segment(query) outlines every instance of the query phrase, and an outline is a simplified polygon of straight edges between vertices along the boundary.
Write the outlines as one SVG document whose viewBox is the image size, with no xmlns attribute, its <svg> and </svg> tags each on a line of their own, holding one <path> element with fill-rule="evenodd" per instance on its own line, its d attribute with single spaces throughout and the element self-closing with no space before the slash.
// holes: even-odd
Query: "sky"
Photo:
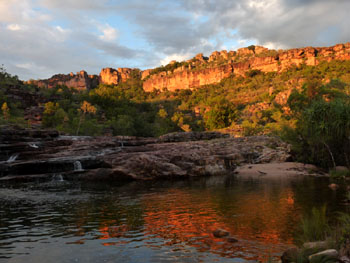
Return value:
<svg viewBox="0 0 350 263">
<path fill-rule="evenodd" d="M 182 61 L 201 53 L 208 56 L 215 50 L 233 50 L 254 44 L 276 49 L 282 49 L 310 46 L 327 46 L 350 41 L 349 13 L 350 7 L 350 0 L 0 0 L 0 63 L 10 74 L 19 76 L 22 80 L 48 78 L 55 74 L 77 72 L 83 69 L 90 74 L 98 74 L 102 68 L 109 67 L 117 68 L 126 67 L 145 69 L 165 65 L 172 60 Z"/>
</svg>

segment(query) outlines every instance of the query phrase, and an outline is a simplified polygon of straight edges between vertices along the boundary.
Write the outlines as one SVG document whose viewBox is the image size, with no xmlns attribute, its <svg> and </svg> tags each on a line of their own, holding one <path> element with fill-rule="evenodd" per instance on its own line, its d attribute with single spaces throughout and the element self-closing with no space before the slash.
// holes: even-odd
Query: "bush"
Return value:
<svg viewBox="0 0 350 263">
<path fill-rule="evenodd" d="M 329 226 L 326 214 L 326 206 L 322 206 L 321 208 L 313 208 L 310 215 L 302 219 L 301 228 L 301 233 L 297 239 L 298 239 L 298 241 L 302 243 L 316 241 L 322 241 L 326 239 L 330 232 L 330 226 Z"/>
<path fill-rule="evenodd" d="M 251 136 L 258 135 L 262 133 L 264 128 L 262 126 L 255 122 L 250 122 L 249 120 L 245 120 L 242 122 L 243 134 L 245 136 Z"/>
<path fill-rule="evenodd" d="M 288 99 L 288 104 L 294 116 L 297 120 L 294 136 L 290 142 L 293 146 L 293 149 L 296 153 L 299 160 L 315 164 L 325 168 L 334 167 L 337 165 L 343 165 L 350 166 L 350 99 L 345 90 L 345 85 L 338 81 L 334 81 L 322 86 L 313 81 L 306 84 L 300 92 L 295 90 Z"/>
</svg>

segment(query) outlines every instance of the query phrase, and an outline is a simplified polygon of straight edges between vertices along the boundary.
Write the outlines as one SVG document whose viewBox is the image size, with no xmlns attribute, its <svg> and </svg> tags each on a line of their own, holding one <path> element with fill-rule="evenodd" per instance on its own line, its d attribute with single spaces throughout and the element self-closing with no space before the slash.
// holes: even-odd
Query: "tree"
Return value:
<svg viewBox="0 0 350 263">
<path fill-rule="evenodd" d="M 227 127 L 231 125 L 238 117 L 238 111 L 235 106 L 231 103 L 224 99 L 223 100 L 216 101 L 214 106 L 206 113 L 206 125 L 209 130 L 219 129 Z"/>
<path fill-rule="evenodd" d="M 119 115 L 117 119 L 113 118 L 110 123 L 111 128 L 112 128 L 114 136 L 115 135 L 127 135 L 129 136 L 137 134 L 134 126 L 134 118 L 133 120 L 132 116 L 126 115 Z"/>
<path fill-rule="evenodd" d="M 59 103 L 49 102 L 47 102 L 44 107 L 44 114 L 51 115 L 53 115 L 59 108 Z"/>
<path fill-rule="evenodd" d="M 61 108 L 60 107 L 59 103 L 49 102 L 45 104 L 45 105 L 42 123 L 43 123 L 43 126 L 48 127 L 56 127 L 60 125 L 66 120 L 67 116 L 66 112 Z"/>
<path fill-rule="evenodd" d="M 7 120 L 9 119 L 10 113 L 9 106 L 8 108 L 7 102 L 4 102 L 1 108 L 3 115 L 4 119 Z"/>
<path fill-rule="evenodd" d="M 158 112 L 158 116 L 164 119 L 167 118 L 168 114 L 165 109 L 161 108 Z"/>
<path fill-rule="evenodd" d="M 92 105 L 89 102 L 85 101 L 84 101 L 81 106 L 80 109 L 80 116 L 78 125 L 76 133 L 77 136 L 79 133 L 80 128 L 82 120 L 84 119 L 86 114 L 92 114 L 92 115 L 96 114 L 97 108 Z"/>
<path fill-rule="evenodd" d="M 349 160 L 350 156 L 350 105 L 348 101 L 341 100 L 337 99 L 329 102 L 322 100 L 314 101 L 305 111 L 303 117 L 299 120 L 297 128 L 298 128 L 302 137 L 310 147 L 312 161 L 324 166 L 330 166 L 330 164 L 335 167 L 338 164 L 345 164 L 350 166 Z"/>
<path fill-rule="evenodd" d="M 350 98 L 347 93 L 346 84 L 336 79 L 336 81 L 331 81 L 325 85 L 317 85 L 313 82 L 305 85 L 300 92 L 294 90 L 289 99 L 288 104 L 296 120 L 296 127 L 295 131 L 289 130 L 286 135 L 289 142 L 293 145 L 293 149 L 301 161 L 313 163 L 325 167 L 329 167 L 339 165 L 345 165 L 350 166 Z"/>
</svg>

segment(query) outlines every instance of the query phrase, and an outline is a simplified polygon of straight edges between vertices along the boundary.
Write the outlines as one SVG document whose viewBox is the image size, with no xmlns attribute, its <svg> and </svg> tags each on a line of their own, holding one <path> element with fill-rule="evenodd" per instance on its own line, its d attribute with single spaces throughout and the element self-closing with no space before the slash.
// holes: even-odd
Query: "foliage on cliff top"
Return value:
<svg viewBox="0 0 350 263">
<path fill-rule="evenodd" d="M 65 87 L 59 86 L 52 89 L 38 88 L 33 86 L 18 84 L 25 91 L 31 90 L 44 99 L 35 107 L 43 107 L 46 102 L 58 103 L 57 118 L 48 126 L 57 128 L 68 133 L 75 133 L 79 122 L 79 109 L 82 102 L 87 101 L 97 109 L 95 116 L 85 116 L 79 134 L 116 134 L 146 136 L 155 136 L 174 131 L 226 129 L 236 134 L 250 135 L 262 133 L 279 133 L 284 130 L 284 126 L 295 127 L 298 116 L 302 115 L 302 111 L 297 112 L 293 107 L 302 109 L 303 100 L 299 100 L 298 104 L 290 105 L 291 110 L 286 103 L 286 97 L 292 89 L 300 90 L 306 81 L 309 88 L 305 91 L 313 95 L 314 91 L 327 93 L 327 99 L 332 99 L 345 91 L 340 87 L 348 87 L 350 80 L 350 61 L 333 61 L 331 62 L 321 62 L 318 66 L 312 67 L 304 65 L 292 67 L 287 71 L 280 73 L 265 73 L 258 71 L 250 71 L 247 77 L 233 75 L 217 84 L 209 85 L 193 90 L 183 90 L 146 93 L 142 88 L 142 82 L 138 76 L 116 86 L 110 85 L 100 85 L 89 92 L 79 92 Z M 0 104 L 7 102 L 11 115 L 14 111 L 16 100 L 7 97 L 6 91 L 0 87 L 4 96 L 0 96 Z M 45 118 L 53 118 L 54 115 L 46 114 Z M 178 67 L 179 63 L 174 63 L 170 67 Z"/>
</svg>

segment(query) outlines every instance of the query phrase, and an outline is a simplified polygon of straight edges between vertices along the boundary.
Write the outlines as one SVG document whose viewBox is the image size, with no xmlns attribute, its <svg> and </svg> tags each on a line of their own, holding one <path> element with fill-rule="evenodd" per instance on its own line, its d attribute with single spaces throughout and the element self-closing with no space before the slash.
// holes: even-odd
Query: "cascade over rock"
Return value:
<svg viewBox="0 0 350 263">
<path fill-rule="evenodd" d="M 181 178 L 220 174 L 232 173 L 238 165 L 246 163 L 259 163 L 284 162 L 290 157 L 288 145 L 277 138 L 264 136 L 260 136 L 245 138 L 232 138 L 225 134 L 215 132 L 203 133 L 196 132 L 171 134 L 158 138 L 141 138 L 125 136 L 109 137 L 59 136 L 58 132 L 50 130 L 36 130 L 4 127 L 0 134 L 0 182 L 9 181 L 27 181 L 41 179 L 51 179 L 55 174 L 60 174 L 64 180 L 145 180 Z"/>
</svg>

